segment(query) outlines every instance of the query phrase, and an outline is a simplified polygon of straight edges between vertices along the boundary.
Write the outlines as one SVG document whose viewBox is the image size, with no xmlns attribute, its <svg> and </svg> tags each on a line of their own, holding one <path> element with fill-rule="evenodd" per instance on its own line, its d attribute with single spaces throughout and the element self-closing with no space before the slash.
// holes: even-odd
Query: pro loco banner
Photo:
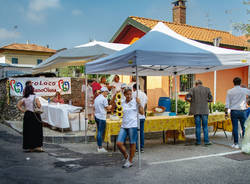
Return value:
<svg viewBox="0 0 250 184">
<path fill-rule="evenodd" d="M 9 78 L 10 91 L 10 95 L 13 96 L 23 96 L 23 91 L 25 87 L 25 83 L 28 81 L 31 81 L 34 88 L 34 91 L 36 95 L 41 96 L 54 96 L 56 91 L 60 91 L 61 94 L 71 94 L 71 78 L 67 77 L 61 78 L 46 78 L 40 77 L 42 78 Z"/>
</svg>

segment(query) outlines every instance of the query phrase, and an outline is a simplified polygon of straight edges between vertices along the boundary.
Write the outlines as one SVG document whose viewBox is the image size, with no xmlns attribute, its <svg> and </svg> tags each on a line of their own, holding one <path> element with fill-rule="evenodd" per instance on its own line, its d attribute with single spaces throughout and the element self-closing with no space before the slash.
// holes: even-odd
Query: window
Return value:
<svg viewBox="0 0 250 184">
<path fill-rule="evenodd" d="M 188 92 L 191 87 L 192 89 L 194 82 L 194 74 L 188 74 L 184 75 L 180 75 L 180 92 Z"/>
<path fill-rule="evenodd" d="M 18 64 L 18 58 L 12 58 L 12 64 Z"/>
<path fill-rule="evenodd" d="M 42 63 L 42 59 L 37 59 L 37 64 L 38 64 Z"/>
</svg>

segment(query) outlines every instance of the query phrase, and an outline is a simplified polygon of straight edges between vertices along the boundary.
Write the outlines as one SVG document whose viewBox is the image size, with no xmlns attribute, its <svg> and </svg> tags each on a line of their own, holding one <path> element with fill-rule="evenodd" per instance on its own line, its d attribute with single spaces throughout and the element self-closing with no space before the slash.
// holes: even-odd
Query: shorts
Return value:
<svg viewBox="0 0 250 184">
<path fill-rule="evenodd" d="M 129 128 L 123 128 L 121 127 L 117 140 L 117 142 L 123 142 L 123 144 L 126 140 L 127 136 L 129 136 L 130 145 L 131 144 L 135 144 L 137 141 L 137 127 Z"/>
</svg>

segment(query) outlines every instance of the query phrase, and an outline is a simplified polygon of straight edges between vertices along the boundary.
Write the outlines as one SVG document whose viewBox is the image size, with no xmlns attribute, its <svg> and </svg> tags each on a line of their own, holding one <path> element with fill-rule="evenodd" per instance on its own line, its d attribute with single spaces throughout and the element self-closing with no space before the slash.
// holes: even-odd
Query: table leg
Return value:
<svg viewBox="0 0 250 184">
<path fill-rule="evenodd" d="M 114 152 L 116 152 L 116 142 L 117 136 L 115 134 L 114 141 Z"/>
<path fill-rule="evenodd" d="M 176 144 L 176 135 L 175 137 L 176 133 L 176 130 L 174 130 L 174 144 Z"/>
<path fill-rule="evenodd" d="M 226 138 L 227 138 L 227 134 L 226 134 L 224 126 L 224 120 L 222 123 L 223 130 Z"/>
<path fill-rule="evenodd" d="M 218 122 L 215 122 L 216 126 L 215 125 L 215 130 L 213 135 L 214 137 L 218 129 Z"/>
<path fill-rule="evenodd" d="M 165 138 L 165 131 L 163 131 L 163 143 L 165 144 L 166 143 Z"/>
</svg>

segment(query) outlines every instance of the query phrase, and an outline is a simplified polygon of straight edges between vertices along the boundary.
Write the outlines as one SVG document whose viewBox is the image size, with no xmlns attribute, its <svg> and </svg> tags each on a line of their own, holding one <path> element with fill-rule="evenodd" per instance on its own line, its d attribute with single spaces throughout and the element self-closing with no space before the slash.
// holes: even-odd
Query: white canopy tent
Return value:
<svg viewBox="0 0 250 184">
<path fill-rule="evenodd" d="M 188 39 L 176 33 L 172 30 L 162 23 L 158 23 L 154 28 L 139 40 L 127 48 L 108 56 L 86 64 L 86 74 L 112 74 L 137 75 L 137 86 L 138 84 L 138 76 L 145 76 L 178 75 L 182 74 L 199 73 L 245 66 L 249 65 L 250 57 L 250 52 L 238 51 L 211 46 Z M 140 148 L 139 151 L 139 168 L 141 164 L 140 157 Z M 138 133 L 138 141 L 140 146 L 140 135 Z M 138 126 L 140 130 L 139 118 L 138 120 Z"/>
<path fill-rule="evenodd" d="M 124 44 L 120 44 L 103 42 L 99 41 L 94 41 L 86 44 L 80 45 L 70 49 L 64 50 L 55 54 L 49 58 L 47 60 L 36 66 L 32 68 L 32 73 L 38 73 L 46 71 L 55 68 L 57 68 L 69 66 L 76 66 L 83 65 L 88 62 L 114 53 L 123 49 L 129 46 L 130 45 Z M 85 127 L 87 127 L 87 113 L 88 114 L 86 106 L 85 107 Z M 85 144 L 87 141 L 87 128 L 85 130 Z M 85 92 L 85 102 L 87 102 L 87 92 Z M 85 75 L 85 84 L 87 84 L 87 75 Z"/>
<path fill-rule="evenodd" d="M 135 66 L 138 66 L 138 75 L 143 76 L 153 76 L 194 73 L 200 73 L 224 69 L 246 66 L 250 60 L 250 52 L 242 51 L 238 51 L 216 47 L 200 43 L 186 38 L 178 34 L 169 28 L 164 24 L 160 22 L 149 32 L 139 40 L 129 47 L 119 52 L 117 52 L 107 57 L 96 60 L 86 65 L 86 72 L 94 74 L 100 73 L 135 75 Z"/>
<path fill-rule="evenodd" d="M 94 41 L 86 44 L 80 45 L 70 49 L 64 50 L 61 51 L 55 54 L 40 64 L 36 66 L 32 69 L 32 73 L 37 73 L 49 70 L 55 68 L 57 68 L 69 66 L 77 66 L 82 65 L 90 61 L 112 54 L 125 48 L 129 46 L 126 44 L 122 44 L 110 43 L 98 41 Z"/>
</svg>

